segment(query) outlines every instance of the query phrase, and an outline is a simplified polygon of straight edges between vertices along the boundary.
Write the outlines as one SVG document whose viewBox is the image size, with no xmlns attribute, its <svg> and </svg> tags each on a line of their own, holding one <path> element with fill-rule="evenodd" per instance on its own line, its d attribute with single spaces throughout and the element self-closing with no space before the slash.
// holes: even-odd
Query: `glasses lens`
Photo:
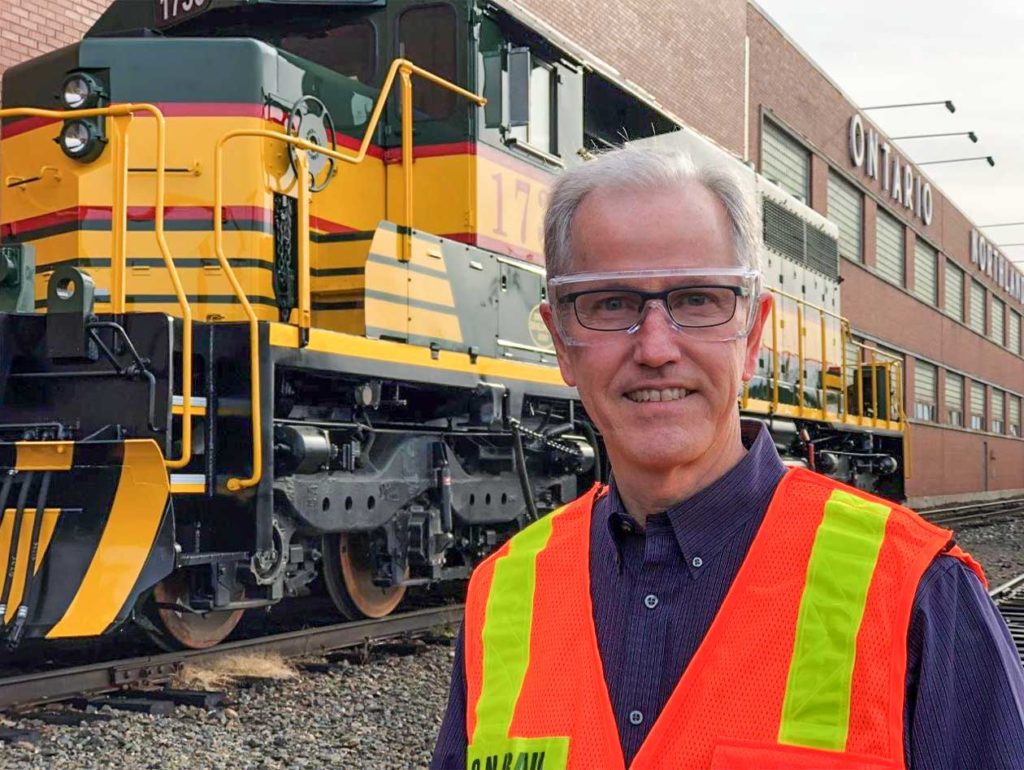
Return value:
<svg viewBox="0 0 1024 770">
<path fill-rule="evenodd" d="M 588 329 L 608 331 L 629 329 L 640 318 L 643 302 L 640 293 L 620 290 L 609 291 L 591 291 L 578 294 L 574 299 L 576 314 L 581 325 Z"/>
<path fill-rule="evenodd" d="M 731 287 L 695 287 L 678 289 L 669 293 L 666 302 L 671 316 L 675 323 L 684 327 L 707 327 L 725 324 L 733 318 L 736 308 L 737 296 Z"/>
</svg>

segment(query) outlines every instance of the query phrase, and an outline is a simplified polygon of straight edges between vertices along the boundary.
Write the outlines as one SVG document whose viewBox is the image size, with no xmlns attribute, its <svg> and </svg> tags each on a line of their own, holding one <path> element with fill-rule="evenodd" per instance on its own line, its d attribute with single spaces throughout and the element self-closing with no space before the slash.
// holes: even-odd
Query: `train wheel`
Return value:
<svg viewBox="0 0 1024 770">
<path fill-rule="evenodd" d="M 189 594 L 187 575 L 183 572 L 175 572 L 156 585 L 145 609 L 148 622 L 145 626 L 147 633 L 162 648 L 169 651 L 185 649 L 205 649 L 220 643 L 231 633 L 241 620 L 244 610 L 230 610 L 209 612 L 200 614 L 172 609 L 173 605 L 186 602 Z"/>
<path fill-rule="evenodd" d="M 324 536 L 323 572 L 325 583 L 334 605 L 345 618 L 352 620 L 383 617 L 391 613 L 404 598 L 406 586 L 381 587 L 373 583 L 373 564 L 369 546 L 369 535 L 364 533 L 344 533 Z"/>
</svg>

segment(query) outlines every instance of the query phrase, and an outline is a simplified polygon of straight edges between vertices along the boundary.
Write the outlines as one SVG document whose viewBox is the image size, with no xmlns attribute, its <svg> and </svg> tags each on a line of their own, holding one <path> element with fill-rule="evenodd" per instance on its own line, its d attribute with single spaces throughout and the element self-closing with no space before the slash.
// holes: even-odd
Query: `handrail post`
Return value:
<svg viewBox="0 0 1024 770">
<path fill-rule="evenodd" d="M 297 210 L 298 238 L 297 252 L 298 260 L 298 320 L 300 345 L 304 347 L 308 344 L 311 321 L 310 272 L 310 224 L 309 220 L 310 208 L 310 193 L 309 160 L 306 150 L 296 148 L 297 190 L 298 195 Z"/>
<path fill-rule="evenodd" d="M 821 404 L 823 415 L 827 417 L 828 411 L 828 390 L 826 380 L 827 368 L 827 346 L 826 323 L 824 312 L 819 307 L 819 319 L 821 335 L 821 357 L 820 368 Z"/>
<path fill-rule="evenodd" d="M 872 346 L 870 349 L 871 384 L 872 402 L 872 425 L 877 428 L 879 407 L 878 398 L 877 368 L 875 350 Z"/>
<path fill-rule="evenodd" d="M 779 392 L 781 372 L 781 364 L 778 349 L 778 320 L 777 311 L 778 303 L 773 302 L 771 310 L 772 320 L 772 347 L 773 369 L 773 401 L 772 412 L 777 412 L 779 404 Z"/>
<path fill-rule="evenodd" d="M 128 131 L 122 128 L 121 119 L 113 115 L 110 122 L 114 171 L 112 210 L 112 238 L 111 247 L 110 290 L 111 312 L 119 318 L 125 313 L 126 295 L 127 249 L 128 144 Z"/>
<path fill-rule="evenodd" d="M 156 181 L 154 227 L 158 247 L 169 275 L 182 316 L 182 373 L 181 454 L 177 459 L 165 459 L 165 466 L 169 469 L 182 469 L 190 463 L 192 452 L 192 369 L 193 335 L 191 307 L 174 263 L 165 235 L 166 151 L 166 123 L 162 112 L 152 104 L 131 105 L 133 110 L 148 112 L 154 118 L 156 127 Z"/>
<path fill-rule="evenodd" d="M 891 362 L 886 368 L 887 372 L 887 380 L 885 390 L 885 407 L 886 423 L 893 422 L 892 413 L 892 394 L 893 384 L 892 380 L 894 371 L 902 378 L 902 374 L 900 368 Z"/>
<path fill-rule="evenodd" d="M 798 414 L 803 415 L 804 407 L 804 378 L 805 362 L 804 339 L 804 324 L 802 303 L 798 301 L 797 308 L 798 362 L 799 366 L 798 373 Z"/>
<path fill-rule="evenodd" d="M 858 402 L 858 423 L 863 426 L 864 416 L 863 370 L 864 364 L 863 348 L 859 345 L 855 343 L 857 350 L 857 363 L 855 368 Z"/>
<path fill-rule="evenodd" d="M 847 394 L 846 376 L 847 372 L 847 328 L 845 323 L 840 322 L 840 362 L 841 382 L 840 405 L 840 413 L 844 420 L 849 416 L 849 397 Z"/>
<path fill-rule="evenodd" d="M 401 123 L 402 165 L 404 188 L 404 208 L 403 212 L 405 231 L 402 237 L 401 260 L 408 263 L 412 257 L 412 235 L 414 206 L 413 153 L 413 127 L 412 123 L 413 111 L 412 88 L 411 78 L 412 70 L 408 64 L 402 64 L 399 70 L 401 81 Z"/>
</svg>

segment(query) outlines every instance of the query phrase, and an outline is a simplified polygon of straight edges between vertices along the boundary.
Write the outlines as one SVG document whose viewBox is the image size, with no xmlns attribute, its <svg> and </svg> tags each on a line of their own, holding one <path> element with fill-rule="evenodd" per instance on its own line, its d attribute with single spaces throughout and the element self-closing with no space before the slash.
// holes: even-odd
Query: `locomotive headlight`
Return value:
<svg viewBox="0 0 1024 770">
<path fill-rule="evenodd" d="M 85 120 L 73 120 L 65 122 L 57 140 L 65 154 L 71 159 L 86 162 L 94 160 L 102 151 L 105 141 L 95 123 Z"/>
<path fill-rule="evenodd" d="M 61 93 L 61 99 L 67 109 L 85 109 L 96 106 L 103 92 L 97 80 L 87 73 L 79 72 L 70 74 L 64 81 Z"/>
</svg>

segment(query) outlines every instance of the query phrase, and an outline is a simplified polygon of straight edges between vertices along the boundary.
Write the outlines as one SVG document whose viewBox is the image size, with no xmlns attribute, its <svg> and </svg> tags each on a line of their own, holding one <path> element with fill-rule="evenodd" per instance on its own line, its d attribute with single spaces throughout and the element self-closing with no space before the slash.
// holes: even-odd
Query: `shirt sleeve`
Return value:
<svg viewBox="0 0 1024 770">
<path fill-rule="evenodd" d="M 904 743 L 906 763 L 911 769 L 1024 770 L 1024 671 L 1006 624 L 976 575 L 958 559 L 941 555 L 930 565 L 918 588 L 909 631 Z"/>
<path fill-rule="evenodd" d="M 456 641 L 448 703 L 438 736 L 430 766 L 430 770 L 465 770 L 466 766 L 467 740 L 466 731 L 466 688 L 463 643 L 464 628 L 460 628 Z"/>
</svg>

